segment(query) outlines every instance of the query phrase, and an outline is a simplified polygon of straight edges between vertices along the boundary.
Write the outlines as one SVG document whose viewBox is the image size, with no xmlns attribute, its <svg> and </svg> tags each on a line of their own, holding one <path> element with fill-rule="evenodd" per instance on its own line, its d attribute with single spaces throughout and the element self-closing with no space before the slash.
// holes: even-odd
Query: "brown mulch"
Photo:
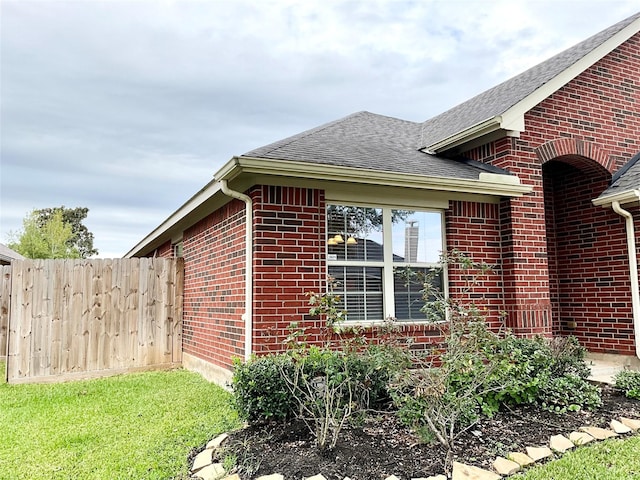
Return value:
<svg viewBox="0 0 640 480">
<path fill-rule="evenodd" d="M 385 479 L 392 474 L 404 479 L 434 475 L 444 472 L 445 450 L 436 443 L 426 444 L 413 432 L 399 422 L 393 412 L 375 414 L 358 426 L 345 428 L 335 449 L 330 452 L 320 452 L 304 423 L 297 421 L 250 426 L 231 433 L 222 455 L 234 454 L 243 480 L 279 472 L 287 479 L 300 479 L 320 473 L 329 480 L 343 480 L 346 476 L 353 480 Z M 595 412 L 573 412 L 561 415 L 546 412 L 534 406 L 522 406 L 503 410 L 490 419 L 484 419 L 459 437 L 453 460 L 488 469 L 497 455 L 504 456 L 513 451 L 524 451 L 526 446 L 540 446 L 548 444 L 549 437 L 559 433 L 568 434 L 582 426 L 608 427 L 610 420 L 622 416 L 640 419 L 640 401 L 628 399 L 606 386 L 603 389 L 603 406 Z"/>
</svg>

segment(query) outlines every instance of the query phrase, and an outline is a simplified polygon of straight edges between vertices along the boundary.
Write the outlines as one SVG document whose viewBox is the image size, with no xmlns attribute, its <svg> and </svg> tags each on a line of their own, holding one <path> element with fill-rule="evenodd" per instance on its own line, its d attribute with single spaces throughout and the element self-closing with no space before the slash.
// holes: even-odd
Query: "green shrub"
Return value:
<svg viewBox="0 0 640 480">
<path fill-rule="evenodd" d="M 494 372 L 494 365 L 488 362 L 484 351 L 486 347 L 497 340 L 497 336 L 489 330 L 484 322 L 469 322 L 465 324 L 452 324 L 445 338 L 445 350 L 439 358 L 432 358 L 421 368 L 415 368 L 399 373 L 394 382 L 393 397 L 400 419 L 405 423 L 415 429 L 428 428 L 442 445 L 451 447 L 459 432 L 478 420 L 483 399 L 487 397 L 489 389 L 494 390 L 498 388 L 491 385 L 488 379 Z"/>
<path fill-rule="evenodd" d="M 577 377 L 585 381 L 591 371 L 584 360 L 585 350 L 575 337 L 559 337 L 547 339 L 541 337 L 527 338 L 517 338 L 509 334 L 493 344 L 492 349 L 486 353 L 489 363 L 497 365 L 488 381 L 502 388 L 488 390 L 487 394 L 479 399 L 483 412 L 488 415 L 495 413 L 502 404 L 526 404 L 536 402 L 544 389 L 551 390 L 557 404 L 573 405 L 571 396 L 572 392 L 564 392 L 565 398 L 560 398 L 564 393 L 554 387 L 557 383 L 566 383 L 568 380 L 558 380 L 567 377 Z M 588 386 L 582 389 L 589 390 Z M 580 382 L 581 386 L 586 382 Z"/>
<path fill-rule="evenodd" d="M 299 406 L 291 394 L 290 387 L 295 368 L 301 368 L 299 382 L 306 382 L 325 376 L 330 384 L 336 385 L 347 381 L 353 393 L 352 401 L 357 402 L 359 409 L 382 408 L 390 401 L 389 386 L 390 379 L 394 372 L 407 366 L 406 357 L 389 347 L 372 346 L 359 352 L 355 351 L 344 352 L 315 346 L 308 346 L 277 355 L 271 355 L 256 357 L 245 363 L 237 358 L 234 363 L 234 370 L 232 383 L 235 407 L 241 417 L 252 423 L 254 422 L 285 419 L 299 412 Z"/>
<path fill-rule="evenodd" d="M 640 400 L 640 371 L 623 370 L 614 376 L 615 387 L 623 392 L 626 397 Z"/>
<path fill-rule="evenodd" d="M 564 413 L 568 411 L 579 411 L 583 409 L 592 410 L 599 408 L 602 404 L 600 388 L 591 384 L 584 379 L 577 375 L 569 374 L 564 376 L 551 378 L 546 383 L 541 389 L 538 400 L 543 409 L 556 413 Z"/>
<path fill-rule="evenodd" d="M 369 399 L 368 404 L 368 408 L 375 409 L 382 409 L 389 406 L 391 402 L 391 382 L 399 372 L 403 371 L 411 367 L 411 359 L 408 350 L 397 346 L 381 345 L 369 345 L 367 349 L 361 352 L 360 362 L 361 362 L 359 378 L 362 386 L 367 389 Z"/>
<path fill-rule="evenodd" d="M 537 399 L 541 386 L 548 380 L 551 359 L 547 342 L 542 337 L 530 338 L 517 338 L 511 334 L 507 335 L 495 342 L 491 350 L 486 353 L 488 362 L 494 366 L 488 381 L 497 388 L 488 390 L 486 395 L 480 399 L 483 412 L 488 415 L 494 414 L 502 404 L 511 404 L 515 405 L 533 403 Z"/>
<path fill-rule="evenodd" d="M 291 356 L 285 354 L 256 357 L 245 363 L 238 359 L 234 360 L 234 371 L 232 380 L 234 404 L 241 418 L 250 422 L 285 419 L 293 413 L 294 403 L 290 395 L 284 375 L 293 369 Z"/>
</svg>

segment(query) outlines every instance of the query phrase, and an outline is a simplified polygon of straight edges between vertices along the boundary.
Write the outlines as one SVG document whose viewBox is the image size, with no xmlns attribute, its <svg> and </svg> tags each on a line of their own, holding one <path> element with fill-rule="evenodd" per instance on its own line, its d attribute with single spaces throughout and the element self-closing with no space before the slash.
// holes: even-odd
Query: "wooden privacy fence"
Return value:
<svg viewBox="0 0 640 480">
<path fill-rule="evenodd" d="M 87 378 L 140 369 L 164 367 L 180 363 L 182 359 L 182 317 L 183 259 L 134 258 L 129 259 L 67 260 L 23 260 L 14 262 L 8 272 L 3 268 L 2 299 L 0 303 L 4 307 L 6 289 L 10 290 L 11 297 L 8 317 L 7 380 L 12 383 L 59 381 L 77 378 Z M 6 276 L 11 286 L 6 287 Z"/>
</svg>

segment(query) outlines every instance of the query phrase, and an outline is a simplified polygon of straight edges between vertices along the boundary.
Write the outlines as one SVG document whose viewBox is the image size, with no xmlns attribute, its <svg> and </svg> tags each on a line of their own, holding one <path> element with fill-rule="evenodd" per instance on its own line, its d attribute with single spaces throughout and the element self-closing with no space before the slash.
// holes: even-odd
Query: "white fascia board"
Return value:
<svg viewBox="0 0 640 480">
<path fill-rule="evenodd" d="M 640 189 L 633 189 L 631 190 L 627 190 L 594 199 L 592 202 L 595 206 L 601 206 L 605 208 L 611 207 L 612 203 L 617 201 L 619 204 L 640 203 Z"/>
<path fill-rule="evenodd" d="M 497 131 L 501 129 L 500 123 L 500 117 L 494 117 L 485 120 L 466 129 L 437 142 L 426 146 L 424 150 L 428 153 L 432 154 L 436 154 L 440 152 L 445 151 Z"/>
<path fill-rule="evenodd" d="M 472 126 L 436 143 L 425 147 L 426 151 L 434 153 L 442 152 L 469 142 L 487 134 L 500 130 L 504 130 L 507 136 L 517 136 L 525 130 L 524 116 L 527 112 L 568 83 L 640 31 L 640 19 L 637 19 L 569 67 L 501 114 Z"/>
<path fill-rule="evenodd" d="M 414 175 L 403 173 L 373 170 L 330 165 L 246 157 L 237 157 L 238 165 L 244 173 L 268 175 L 364 184 L 380 185 L 441 191 L 450 191 L 464 193 L 475 193 L 505 197 L 518 196 L 528 193 L 532 190 L 530 186 L 521 184 L 517 176 L 493 174 L 482 172 L 477 180 L 442 177 L 434 177 L 423 175 Z"/>
<path fill-rule="evenodd" d="M 242 175 L 250 175 L 270 177 L 293 178 L 341 182 L 355 184 L 411 188 L 445 192 L 453 192 L 498 197 L 507 197 L 518 196 L 528 193 L 532 190 L 530 186 L 520 184 L 519 178 L 512 175 L 503 175 L 481 172 L 478 180 L 472 180 L 414 175 L 309 163 L 246 157 L 233 157 L 215 174 L 214 179 L 125 254 L 125 259 L 149 251 L 149 246 L 157 242 L 161 237 L 176 238 L 181 232 L 176 231 L 176 226 L 187 217 L 193 214 L 209 200 L 221 191 L 220 180 L 232 181 Z"/>
</svg>

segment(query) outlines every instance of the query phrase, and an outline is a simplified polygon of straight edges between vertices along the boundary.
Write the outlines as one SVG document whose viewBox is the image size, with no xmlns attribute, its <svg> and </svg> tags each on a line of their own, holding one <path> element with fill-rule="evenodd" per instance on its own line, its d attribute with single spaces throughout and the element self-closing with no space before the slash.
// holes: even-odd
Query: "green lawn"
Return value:
<svg viewBox="0 0 640 480">
<path fill-rule="evenodd" d="M 188 455 L 191 449 L 205 443 L 216 434 L 238 427 L 240 423 L 230 403 L 231 395 L 194 373 L 181 370 L 122 375 L 96 380 L 49 385 L 10 385 L 0 382 L 0 479 L 162 479 L 186 477 Z M 0 374 L 4 374 L 4 365 L 0 365 Z"/>
<path fill-rule="evenodd" d="M 612 439 L 589 446 L 581 447 L 574 451 L 566 454 L 560 459 L 547 464 L 532 468 L 525 473 L 509 477 L 513 480 L 621 480 L 632 479 L 636 480 L 640 478 L 640 436 L 635 436 L 625 440 L 619 439 Z"/>
<path fill-rule="evenodd" d="M 240 423 L 230 403 L 231 395 L 194 373 L 181 370 L 123 375 L 96 380 L 50 385 L 7 385 L 0 380 L 0 480 L 75 479 L 157 479 L 186 478 L 187 466 L 186 459 L 191 449 L 201 445 L 217 434 L 238 427 Z M 558 460 L 528 469 L 526 473 L 510 477 L 514 480 L 620 480 L 640 478 L 640 435 L 626 440 L 614 439 L 577 449 Z M 4 378 L 4 364 L 0 361 L 0 379 Z"/>
</svg>

